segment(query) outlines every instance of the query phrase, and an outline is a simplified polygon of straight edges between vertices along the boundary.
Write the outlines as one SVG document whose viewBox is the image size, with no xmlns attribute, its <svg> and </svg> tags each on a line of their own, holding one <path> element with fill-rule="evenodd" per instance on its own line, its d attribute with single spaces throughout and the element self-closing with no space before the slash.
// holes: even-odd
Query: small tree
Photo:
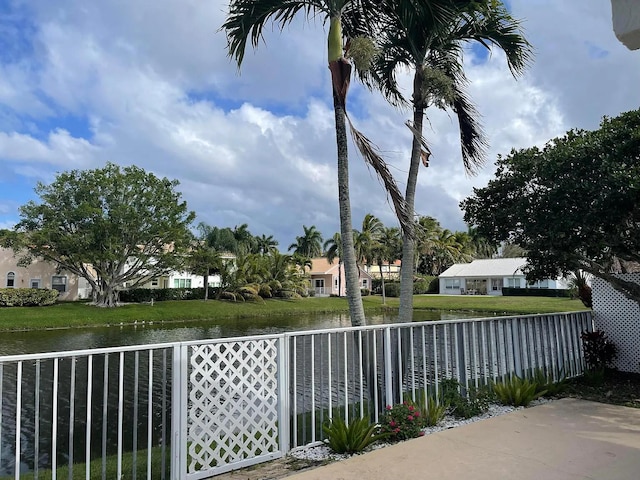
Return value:
<svg viewBox="0 0 640 480">
<path fill-rule="evenodd" d="M 86 279 L 94 291 L 94 302 L 100 306 L 112 307 L 117 305 L 118 291 L 126 282 L 128 287 L 133 287 L 180 267 L 191 238 L 189 227 L 195 215 L 187 210 L 187 205 L 175 189 L 178 184 L 175 180 L 161 179 L 135 166 L 122 168 L 109 162 L 104 168 L 84 171 L 76 170 L 59 174 L 51 185 L 38 184 L 35 189 L 40 198 L 40 203 L 31 201 L 20 208 L 21 220 L 15 228 L 25 236 L 22 261 L 28 263 L 31 258 L 38 257 L 57 263 L 60 267 Z"/>
</svg>

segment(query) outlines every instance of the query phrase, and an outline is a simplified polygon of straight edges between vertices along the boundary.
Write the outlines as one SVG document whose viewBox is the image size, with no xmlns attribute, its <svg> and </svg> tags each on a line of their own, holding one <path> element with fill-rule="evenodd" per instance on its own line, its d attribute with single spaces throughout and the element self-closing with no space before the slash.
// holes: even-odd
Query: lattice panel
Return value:
<svg viewBox="0 0 640 480">
<path fill-rule="evenodd" d="M 278 427 L 277 339 L 261 339 L 196 346 L 190 347 L 190 355 L 188 422 L 188 473 L 216 470 L 225 465 L 255 459 L 252 463 L 260 463 L 260 457 L 278 452 Z"/>
<path fill-rule="evenodd" d="M 618 347 L 618 356 L 614 366 L 623 371 L 640 373 L 640 309 L 637 303 L 628 299 L 621 293 L 616 290 L 607 282 L 596 277 L 593 282 L 593 309 L 595 313 L 595 328 L 605 331 L 607 335 Z M 640 283 L 640 273 L 619 275 L 624 279 Z"/>
</svg>

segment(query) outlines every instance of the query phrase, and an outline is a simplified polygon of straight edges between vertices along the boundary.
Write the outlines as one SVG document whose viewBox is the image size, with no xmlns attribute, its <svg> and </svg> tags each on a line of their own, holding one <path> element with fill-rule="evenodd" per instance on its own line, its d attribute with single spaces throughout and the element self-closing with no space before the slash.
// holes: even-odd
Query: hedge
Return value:
<svg viewBox="0 0 640 480">
<path fill-rule="evenodd" d="M 198 288 L 167 288 L 159 289 L 139 288 L 120 291 L 119 296 L 120 301 L 126 303 L 137 303 L 148 302 L 152 300 L 156 301 L 183 300 L 204 299 L 204 287 Z M 209 298 L 213 299 L 217 294 L 218 288 L 209 287 Z"/>
<path fill-rule="evenodd" d="M 59 294 L 58 290 L 46 289 L 16 288 L 4 288 L 0 290 L 0 307 L 13 307 L 36 306 L 44 306 L 54 304 L 58 298 Z"/>
<path fill-rule="evenodd" d="M 519 288 L 503 287 L 502 292 L 502 296 L 527 296 L 550 297 L 571 297 L 571 291 L 567 289 L 541 289 Z"/>
</svg>

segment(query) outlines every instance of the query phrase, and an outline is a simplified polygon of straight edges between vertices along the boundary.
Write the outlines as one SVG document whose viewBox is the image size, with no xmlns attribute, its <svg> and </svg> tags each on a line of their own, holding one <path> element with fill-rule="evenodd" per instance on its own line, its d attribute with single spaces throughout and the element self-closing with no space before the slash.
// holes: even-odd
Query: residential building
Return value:
<svg viewBox="0 0 640 480">
<path fill-rule="evenodd" d="M 384 262 L 382 265 L 382 274 L 386 280 L 396 280 L 400 278 L 401 260 L 396 260 L 393 262 Z M 380 265 L 373 265 L 369 266 L 365 266 L 364 269 L 372 278 L 379 279 L 381 278 L 380 269 Z"/>
<path fill-rule="evenodd" d="M 467 294 L 502 295 L 502 287 L 515 288 L 560 289 L 568 289 L 568 282 L 565 278 L 547 279 L 529 284 L 522 270 L 527 262 L 526 258 L 519 257 L 517 258 L 483 259 L 466 263 L 453 265 L 439 275 L 439 288 L 440 294 L 450 294 L 454 295 Z"/>
<path fill-rule="evenodd" d="M 616 36 L 628 49 L 635 50 L 640 48 L 640 2 L 637 0 L 612 0 L 612 13 L 613 29 Z"/>
<path fill-rule="evenodd" d="M 310 275 L 311 287 L 316 296 L 326 296 L 333 295 L 346 296 L 346 287 L 344 265 L 335 260 L 332 264 L 328 262 L 326 258 L 319 257 L 312 259 L 312 265 Z M 359 268 L 359 285 L 361 289 L 371 289 L 372 283 L 372 276 L 362 268 Z"/>
<path fill-rule="evenodd" d="M 12 249 L 0 247 L 0 288 L 33 288 L 54 289 L 58 291 L 60 300 L 77 300 L 84 297 L 80 294 L 86 291 L 83 282 L 74 274 L 64 270 L 59 270 L 55 263 L 35 258 L 27 267 L 19 266 L 18 261 Z"/>
</svg>

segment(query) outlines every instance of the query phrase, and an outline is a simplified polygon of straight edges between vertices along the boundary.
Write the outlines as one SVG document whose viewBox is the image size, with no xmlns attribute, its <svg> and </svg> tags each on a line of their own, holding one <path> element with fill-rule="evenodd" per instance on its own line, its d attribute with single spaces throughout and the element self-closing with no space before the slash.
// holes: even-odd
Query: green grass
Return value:
<svg viewBox="0 0 640 480">
<path fill-rule="evenodd" d="M 112 309 L 99 308 L 83 303 L 62 303 L 46 307 L 0 307 L 0 330 L 23 330 L 114 325 L 152 322 L 157 323 L 196 320 L 220 320 L 321 313 L 348 313 L 347 299 L 334 297 L 322 298 L 315 297 L 296 300 L 282 300 L 272 299 L 261 302 L 236 303 L 212 300 L 205 302 L 200 300 L 156 302 L 153 306 L 146 304 L 131 304 Z M 414 297 L 414 308 L 428 310 L 471 311 L 488 313 L 521 314 L 585 310 L 580 301 L 563 298 L 526 297 L 453 296 L 423 295 Z M 382 305 L 381 296 L 363 297 L 365 311 L 369 314 L 397 310 L 400 299 L 389 298 L 386 305 Z"/>
</svg>

